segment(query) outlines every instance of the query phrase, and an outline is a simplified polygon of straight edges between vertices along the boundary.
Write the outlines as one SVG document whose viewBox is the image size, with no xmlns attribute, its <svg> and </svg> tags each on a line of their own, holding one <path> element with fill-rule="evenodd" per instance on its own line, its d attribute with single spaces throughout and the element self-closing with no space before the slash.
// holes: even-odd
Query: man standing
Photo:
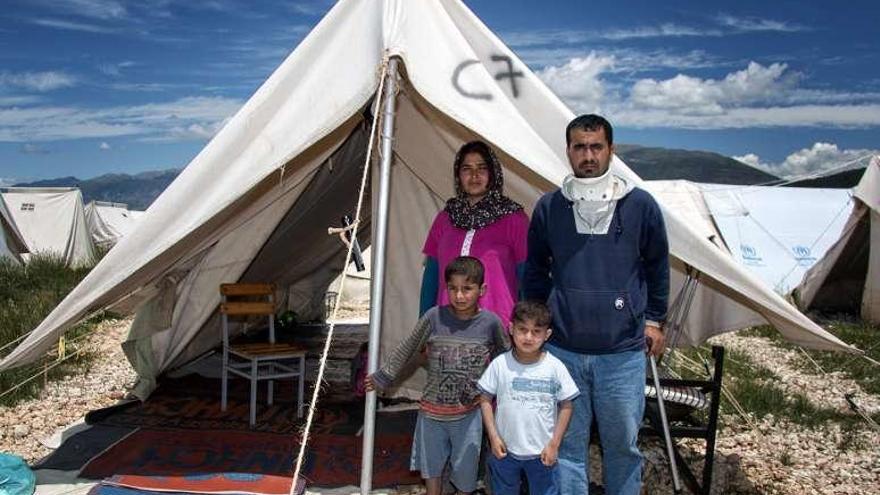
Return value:
<svg viewBox="0 0 880 495">
<path fill-rule="evenodd" d="M 573 173 L 565 178 L 561 189 L 545 194 L 536 205 L 530 225 L 523 288 L 525 298 L 547 301 L 553 316 L 553 334 L 546 348 L 566 365 L 581 393 L 573 402 L 574 414 L 559 451 L 559 493 L 580 495 L 588 492 L 588 448 L 591 422 L 596 419 L 603 452 L 604 483 L 608 494 L 639 494 L 642 458 L 637 445 L 638 430 L 644 413 L 645 350 L 656 356 L 665 347 L 661 324 L 666 316 L 669 288 L 668 244 L 663 218 L 658 204 L 648 193 L 613 173 L 609 167 L 614 151 L 612 126 L 599 115 L 583 115 L 573 120 L 567 127 L 567 154 Z"/>
</svg>

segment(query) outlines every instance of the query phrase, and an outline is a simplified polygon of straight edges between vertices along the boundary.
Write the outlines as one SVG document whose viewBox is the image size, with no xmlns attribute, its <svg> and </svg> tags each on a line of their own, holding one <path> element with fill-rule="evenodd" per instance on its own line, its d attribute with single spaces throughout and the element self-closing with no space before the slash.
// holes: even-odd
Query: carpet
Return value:
<svg viewBox="0 0 880 495">
<path fill-rule="evenodd" d="M 134 431 L 135 428 L 99 425 L 95 425 L 85 430 L 80 432 L 64 440 L 58 448 L 35 464 L 32 469 L 50 469 L 66 471 L 81 469 L 89 460 L 103 452 L 118 441 Z"/>
<path fill-rule="evenodd" d="M 211 430 L 206 431 L 141 429 L 122 440 L 88 463 L 79 475 L 84 478 L 102 479 L 117 475 L 158 476 L 183 476 L 207 473 L 246 473 L 290 477 L 298 450 L 298 436 L 272 433 Z M 301 474 L 310 485 L 327 486 L 359 485 L 362 437 L 347 434 L 317 433 L 311 438 Z M 412 433 L 392 433 L 400 428 L 400 423 L 414 423 L 415 411 L 391 414 L 394 424 L 383 429 L 378 421 L 375 443 L 373 484 L 377 487 L 388 487 L 419 482 L 419 474 L 408 470 Z"/>
<path fill-rule="evenodd" d="M 265 405 L 265 383 L 261 384 L 255 427 L 251 428 L 249 424 L 249 386 L 246 380 L 230 380 L 227 411 L 220 411 L 220 380 L 190 375 L 179 379 L 163 381 L 146 402 L 136 402 L 114 406 L 90 412 L 84 420 L 89 424 L 132 428 L 136 427 L 165 429 L 254 431 L 284 434 L 298 434 L 304 422 L 296 416 L 295 399 L 289 383 L 276 387 L 274 405 Z M 363 403 L 345 403 L 322 406 L 316 413 L 313 423 L 313 433 L 355 434 L 361 426 L 363 417 Z"/>
</svg>

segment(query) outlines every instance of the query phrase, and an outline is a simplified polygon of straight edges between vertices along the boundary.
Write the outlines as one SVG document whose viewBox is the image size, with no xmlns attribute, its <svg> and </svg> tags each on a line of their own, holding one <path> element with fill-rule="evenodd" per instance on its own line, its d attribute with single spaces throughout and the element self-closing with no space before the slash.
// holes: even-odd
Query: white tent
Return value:
<svg viewBox="0 0 880 495">
<path fill-rule="evenodd" d="M 822 257 L 842 232 L 851 202 L 851 192 L 846 189 L 834 189 L 752 186 L 701 185 L 703 196 L 714 222 L 735 259 L 757 275 L 779 294 L 788 294 L 801 280 L 808 269 Z"/>
<path fill-rule="evenodd" d="M 152 205 L 135 231 L 123 238 L 32 334 L 0 363 L 0 370 L 35 360 L 65 329 L 100 307 L 138 314 L 125 347 L 146 388 L 157 374 L 193 359 L 218 344 L 217 311 L 220 282 L 267 281 L 291 288 L 291 303 L 301 315 L 323 305 L 323 292 L 341 268 L 342 244 L 325 232 L 344 213 L 353 213 L 372 115 L 377 112 L 377 89 L 390 56 L 401 60 L 394 128 L 382 132 L 391 152 L 372 155 L 391 160 L 390 181 L 384 182 L 374 167 L 371 211 L 380 211 L 382 186 L 389 187 L 387 257 L 374 250 L 373 280 L 384 292 L 381 349 L 386 352 L 409 333 L 417 315 L 422 243 L 434 215 L 453 191 L 451 166 L 456 149 L 465 141 L 479 137 L 493 144 L 506 168 L 506 191 L 530 210 L 541 193 L 559 184 L 570 169 L 566 158 L 564 129 L 574 114 L 459 0 L 408 1 L 398 0 L 370 1 L 340 0 L 252 97 Z M 790 341 L 813 348 L 853 350 L 819 327 L 712 244 L 699 236 L 669 209 L 665 211 L 672 255 L 674 293 L 687 266 L 700 271 L 702 284 L 686 323 L 685 342 L 698 344 L 714 334 L 769 321 Z M 638 185 L 642 181 L 616 157 L 612 167 Z M 370 224 L 364 223 L 360 235 L 366 236 Z"/>
<path fill-rule="evenodd" d="M 91 264 L 95 258 L 94 246 L 86 226 L 81 191 L 76 188 L 39 188 L 11 187 L 2 189 L 2 196 L 31 253 L 51 253 L 61 257 L 70 267 Z"/>
<path fill-rule="evenodd" d="M 93 200 L 85 206 L 85 218 L 92 238 L 96 245 L 101 246 L 111 247 L 136 227 L 139 218 L 143 215 L 143 211 L 129 210 L 127 205 L 123 203 L 106 202 Z"/>
<path fill-rule="evenodd" d="M 1 195 L 0 196 L 0 258 L 8 258 L 19 263 L 22 262 L 21 254 L 28 252 L 27 245 L 22 235 L 19 231 L 13 217 Z"/>
<path fill-rule="evenodd" d="M 808 309 L 814 308 L 832 311 L 843 311 L 861 314 L 862 319 L 875 323 L 880 323 L 880 158 L 875 156 L 866 169 L 859 183 L 853 190 L 854 202 L 851 213 L 839 238 L 823 257 L 806 274 L 796 291 L 798 301 L 801 306 Z"/>
<path fill-rule="evenodd" d="M 645 181 L 647 189 L 667 207 L 675 212 L 703 238 L 707 238 L 730 253 L 735 260 L 762 279 L 771 289 L 780 294 L 788 294 L 803 277 L 805 272 L 822 257 L 842 232 L 851 202 L 851 191 L 844 189 L 832 189 L 733 185 L 698 183 L 682 180 Z"/>
</svg>

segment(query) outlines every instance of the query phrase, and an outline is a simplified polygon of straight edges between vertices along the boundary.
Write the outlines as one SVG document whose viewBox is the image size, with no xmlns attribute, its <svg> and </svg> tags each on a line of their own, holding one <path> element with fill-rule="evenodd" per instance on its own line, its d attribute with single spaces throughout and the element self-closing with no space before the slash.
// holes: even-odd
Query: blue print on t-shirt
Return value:
<svg viewBox="0 0 880 495">
<path fill-rule="evenodd" d="M 554 380 L 540 379 L 534 379 L 519 377 L 513 378 L 512 387 L 513 390 L 519 392 L 545 393 L 550 394 L 555 394 L 559 385 Z"/>
</svg>

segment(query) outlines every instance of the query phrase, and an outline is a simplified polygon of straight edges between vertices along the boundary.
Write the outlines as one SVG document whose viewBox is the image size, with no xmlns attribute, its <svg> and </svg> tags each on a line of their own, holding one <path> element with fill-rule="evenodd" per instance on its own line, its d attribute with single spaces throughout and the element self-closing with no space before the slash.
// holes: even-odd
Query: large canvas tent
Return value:
<svg viewBox="0 0 880 495">
<path fill-rule="evenodd" d="M 96 255 L 93 243 L 86 226 L 82 196 L 79 188 L 42 188 L 10 187 L 2 189 L 2 195 L 16 224 L 24 239 L 31 254 L 48 253 L 59 256 L 70 266 L 78 266 L 90 264 L 95 260 Z"/>
<path fill-rule="evenodd" d="M 99 246 L 111 247 L 136 227 L 139 218 L 143 215 L 143 211 L 129 210 L 128 205 L 121 203 L 98 201 L 93 200 L 85 206 L 84 212 L 89 231 L 95 244 Z"/>
<path fill-rule="evenodd" d="M 850 215 L 840 236 L 823 258 L 809 270 L 796 290 L 797 300 L 802 308 L 860 313 L 863 320 L 880 324 L 880 158 L 874 156 L 859 182 L 853 190 L 854 203 Z"/>
<path fill-rule="evenodd" d="M 22 262 L 21 254 L 28 253 L 27 245 L 22 235 L 19 231 L 13 217 L 1 195 L 0 196 L 0 258 L 6 258 L 18 263 Z"/>
<path fill-rule="evenodd" d="M 564 128 L 574 114 L 459 0 L 340 1 L 146 212 L 139 227 L 120 242 L 22 344 L 0 362 L 0 370 L 36 360 L 67 327 L 101 308 L 137 313 L 125 349 L 142 379 L 145 394 L 156 375 L 187 362 L 219 344 L 217 308 L 220 282 L 263 281 L 290 288 L 289 305 L 305 316 L 323 307 L 324 291 L 342 267 L 342 244 L 326 230 L 341 214 L 353 212 L 372 119 L 382 105 L 377 90 L 391 56 L 400 61 L 394 127 L 382 135 L 390 153 L 374 153 L 372 166 L 385 157 L 391 162 L 389 182 L 382 182 L 380 173 L 372 173 L 373 192 L 359 234 L 367 240 L 381 186 L 389 187 L 387 255 L 383 258 L 374 250 L 373 280 L 384 293 L 380 347 L 385 352 L 408 334 L 417 316 L 422 244 L 432 218 L 453 191 L 451 166 L 456 149 L 465 141 L 480 137 L 493 144 L 506 168 L 506 191 L 530 211 L 540 194 L 556 186 L 569 171 L 565 150 Z M 685 324 L 684 343 L 697 344 L 720 333 L 768 321 L 793 343 L 815 348 L 849 350 L 853 349 L 819 327 L 707 240 L 696 234 L 678 215 L 664 207 L 672 255 L 674 293 L 689 266 L 700 272 L 701 285 Z M 613 159 L 614 170 L 637 185 L 642 182 L 619 158 Z"/>
</svg>

